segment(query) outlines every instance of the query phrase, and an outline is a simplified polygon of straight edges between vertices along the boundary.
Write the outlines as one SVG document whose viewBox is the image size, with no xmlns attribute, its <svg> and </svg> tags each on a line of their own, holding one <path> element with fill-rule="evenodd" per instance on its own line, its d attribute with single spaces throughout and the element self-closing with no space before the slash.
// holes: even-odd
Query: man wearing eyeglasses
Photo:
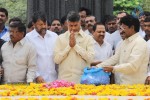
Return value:
<svg viewBox="0 0 150 100">
<path fill-rule="evenodd" d="M 109 72 L 113 72 L 114 74 L 119 73 L 118 77 L 116 77 L 118 81 L 117 80 L 116 84 L 144 84 L 147 76 L 147 67 L 149 59 L 149 54 L 148 47 L 146 42 L 138 33 L 140 25 L 140 23 L 138 19 L 130 15 L 127 15 L 120 20 L 121 29 L 124 33 L 125 37 L 125 40 L 121 42 L 121 43 L 114 56 L 98 65 L 96 66 L 99 67 L 103 67 L 104 71 Z"/>
</svg>

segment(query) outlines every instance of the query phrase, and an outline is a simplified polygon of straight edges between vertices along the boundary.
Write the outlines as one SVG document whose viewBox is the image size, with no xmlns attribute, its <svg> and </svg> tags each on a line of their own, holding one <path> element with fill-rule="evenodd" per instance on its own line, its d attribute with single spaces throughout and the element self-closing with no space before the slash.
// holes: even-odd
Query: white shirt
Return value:
<svg viewBox="0 0 150 100">
<path fill-rule="evenodd" d="M 141 34 L 139 35 L 143 37 L 141 38 L 144 38 L 146 34 L 145 31 L 142 30 L 140 26 L 140 29 L 138 33 Z"/>
<path fill-rule="evenodd" d="M 113 47 L 113 43 L 111 38 L 111 34 L 107 32 L 105 32 L 105 36 L 104 40 L 108 42 L 110 45 L 111 43 L 112 48 Z"/>
<path fill-rule="evenodd" d="M 115 50 L 118 43 L 122 38 L 121 38 L 119 30 L 115 31 L 115 32 L 111 34 L 111 38 L 112 42 L 111 44 L 113 45 L 113 49 Z"/>
<path fill-rule="evenodd" d="M 150 60 L 149 60 L 149 66 L 148 66 L 148 76 L 150 76 Z M 150 53 L 150 40 L 147 41 L 148 44 L 149 52 Z M 150 57 L 150 55 L 149 56 Z M 149 59 L 150 59 L 150 58 Z"/>
<path fill-rule="evenodd" d="M 104 42 L 101 46 L 95 41 L 94 45 L 95 55 L 95 56 L 94 60 L 97 61 L 103 61 L 107 59 L 113 55 L 112 47 L 108 42 L 104 41 Z"/>
<path fill-rule="evenodd" d="M 51 82 L 57 79 L 57 74 L 55 68 L 55 64 L 53 60 L 54 48 L 55 42 L 58 36 L 57 34 L 48 30 L 47 30 L 45 35 L 44 38 L 37 33 L 38 32 L 34 29 L 33 31 L 29 32 L 26 36 L 27 40 L 28 38 L 30 42 L 31 41 L 35 47 L 36 48 L 38 57 L 37 58 L 37 67 L 38 69 L 36 73 L 36 77 L 41 76 L 43 77 L 46 82 Z"/>
<path fill-rule="evenodd" d="M 87 33 L 85 34 L 92 35 L 92 33 L 90 33 L 88 29 L 83 32 Z"/>
</svg>

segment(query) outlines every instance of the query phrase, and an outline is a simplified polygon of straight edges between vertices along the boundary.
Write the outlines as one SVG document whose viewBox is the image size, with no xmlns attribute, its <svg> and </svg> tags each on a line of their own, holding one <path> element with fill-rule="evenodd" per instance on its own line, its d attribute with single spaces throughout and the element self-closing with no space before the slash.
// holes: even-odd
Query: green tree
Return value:
<svg viewBox="0 0 150 100">
<path fill-rule="evenodd" d="M 130 15 L 131 11 L 135 10 L 133 9 L 139 5 L 142 6 L 143 2 L 143 0 L 114 0 L 114 14 L 115 14 L 120 11 L 125 11 L 129 13 Z"/>
<path fill-rule="evenodd" d="M 27 0 L 0 0 L 0 7 L 3 7 L 7 9 L 9 14 L 9 19 L 13 17 L 17 17 L 21 18 L 23 22 L 26 22 L 26 18 L 27 6 Z"/>
</svg>

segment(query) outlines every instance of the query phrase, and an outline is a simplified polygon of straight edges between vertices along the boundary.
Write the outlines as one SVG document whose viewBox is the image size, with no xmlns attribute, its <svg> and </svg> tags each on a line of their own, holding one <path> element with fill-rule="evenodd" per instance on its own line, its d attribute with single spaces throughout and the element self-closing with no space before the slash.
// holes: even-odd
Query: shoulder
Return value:
<svg viewBox="0 0 150 100">
<path fill-rule="evenodd" d="M 56 33 L 49 30 L 47 30 L 46 33 L 51 36 L 54 37 L 58 37 L 58 35 Z"/>
</svg>

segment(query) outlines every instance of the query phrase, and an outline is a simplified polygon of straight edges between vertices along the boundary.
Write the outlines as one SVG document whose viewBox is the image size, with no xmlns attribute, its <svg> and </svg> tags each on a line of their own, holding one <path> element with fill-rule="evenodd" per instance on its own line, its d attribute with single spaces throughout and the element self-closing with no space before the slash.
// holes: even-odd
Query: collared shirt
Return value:
<svg viewBox="0 0 150 100">
<path fill-rule="evenodd" d="M 111 43 L 110 45 L 108 42 L 104 41 L 104 42 L 101 46 L 95 41 L 94 45 L 95 55 L 94 61 L 103 61 L 111 57 L 113 54 Z"/>
<path fill-rule="evenodd" d="M 140 32 L 138 32 L 141 37 L 144 38 L 146 34 L 144 30 L 141 29 L 141 26 L 139 31 Z"/>
<path fill-rule="evenodd" d="M 149 61 L 148 72 L 148 76 L 150 76 L 150 54 L 149 56 Z M 149 50 L 149 55 L 150 53 L 150 40 L 147 41 L 147 42 Z"/>
<path fill-rule="evenodd" d="M 35 80 L 36 63 L 36 52 L 32 45 L 26 40 L 25 39 L 24 37 L 23 39 L 16 43 L 14 47 L 13 46 L 13 45 L 11 41 L 7 42 L 3 45 L 1 51 L 2 49 L 2 54 L 3 60 L 2 65 L 4 69 L 4 83 L 11 83 L 28 82 L 33 82 L 34 78 Z"/>
<path fill-rule="evenodd" d="M 113 71 L 114 73 L 119 72 L 119 75 L 120 79 L 118 84 L 144 84 L 145 80 L 147 76 L 147 68 L 149 59 L 149 55 L 148 48 L 146 41 L 137 33 L 122 41 L 122 42 L 116 52 L 114 56 L 113 56 L 109 59 L 98 65 L 96 66 L 100 67 L 109 66 L 114 66 Z"/>
<path fill-rule="evenodd" d="M 37 55 L 37 65 L 38 69 L 36 73 L 36 77 L 41 76 L 43 77 L 46 82 L 51 82 L 57 79 L 57 74 L 55 68 L 55 64 L 53 59 L 54 49 L 55 42 L 58 36 L 57 34 L 48 30 L 47 30 L 45 35 L 44 38 L 34 29 L 33 31 L 29 32 L 26 36 L 27 39 L 35 46 L 37 53 L 38 57 Z"/>
<path fill-rule="evenodd" d="M 110 42 L 111 46 L 112 44 L 113 50 L 116 50 L 116 45 L 117 47 L 118 42 L 122 40 L 122 38 L 121 38 L 119 30 L 117 30 L 113 33 L 112 33 L 110 37 L 111 37 L 111 44 Z"/>
<path fill-rule="evenodd" d="M 8 28 L 6 27 L 5 26 L 2 32 L 0 32 L 0 38 L 6 41 L 9 41 L 10 40 L 9 31 L 8 33 Z"/>
<path fill-rule="evenodd" d="M 68 31 L 63 34 L 59 35 L 58 39 L 57 39 L 54 51 L 54 60 L 58 65 L 59 63 L 58 72 L 58 79 L 66 80 L 69 81 L 77 83 L 80 83 L 80 79 L 83 72 L 83 69 L 88 66 L 90 66 L 90 64 L 93 60 L 94 56 L 94 50 L 93 46 L 94 40 L 90 35 L 88 35 L 81 30 L 80 29 L 79 34 L 76 35 L 76 44 L 72 49 L 69 45 L 69 38 L 70 34 L 69 31 Z"/>
</svg>

